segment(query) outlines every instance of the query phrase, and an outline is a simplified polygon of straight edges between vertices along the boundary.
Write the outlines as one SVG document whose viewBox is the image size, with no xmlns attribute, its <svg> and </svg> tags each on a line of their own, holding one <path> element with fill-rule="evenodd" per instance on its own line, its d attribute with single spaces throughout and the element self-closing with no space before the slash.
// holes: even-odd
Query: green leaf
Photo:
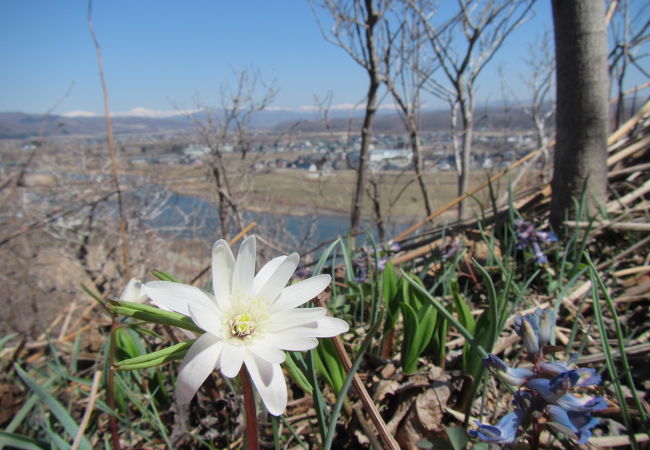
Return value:
<svg viewBox="0 0 650 450">
<path fill-rule="evenodd" d="M 418 320 L 417 331 L 414 343 L 414 345 L 417 349 L 418 356 L 420 356 L 429 344 L 434 333 L 436 322 L 436 318 L 437 312 L 429 305 L 425 305 L 418 312 Z"/>
<path fill-rule="evenodd" d="M 346 372 L 342 364 L 339 360 L 334 346 L 330 339 L 320 339 L 315 353 L 317 361 L 320 360 L 321 364 L 322 375 L 326 378 L 336 393 L 340 391 L 344 381 Z"/>
<path fill-rule="evenodd" d="M 18 336 L 18 333 L 12 333 L 0 338 L 0 350 L 2 350 L 5 344 L 12 339 L 17 336 Z"/>
<path fill-rule="evenodd" d="M 330 254 L 337 245 L 339 244 L 340 238 L 338 238 L 328 246 L 323 253 L 320 258 L 313 271 L 313 274 L 316 275 L 320 274 Z"/>
<path fill-rule="evenodd" d="M 188 340 L 157 351 L 115 362 L 114 365 L 120 370 L 133 370 L 154 367 L 170 361 L 181 359 L 183 358 L 195 340 Z"/>
<path fill-rule="evenodd" d="M 469 350 L 467 357 L 462 359 L 466 366 L 465 370 L 476 379 L 483 370 L 481 359 L 485 357 L 484 352 L 490 352 L 496 342 L 500 329 L 500 320 L 499 318 L 500 304 L 494 284 L 488 272 L 474 260 L 474 264 L 481 273 L 487 288 L 489 306 L 480 316 L 475 325 L 474 340 L 478 347 L 469 343 L 465 346 L 465 351 Z"/>
<path fill-rule="evenodd" d="M 472 314 L 470 309 L 467 304 L 461 296 L 459 287 L 457 279 L 450 280 L 450 285 L 455 307 L 459 322 L 469 331 L 473 333 L 475 329 L 476 322 Z"/>
<path fill-rule="evenodd" d="M 157 270 L 152 270 L 152 274 L 158 278 L 163 281 L 175 282 L 180 283 L 180 281 L 171 275 L 165 272 Z"/>
<path fill-rule="evenodd" d="M 457 329 L 460 334 L 474 347 L 478 348 L 483 357 L 487 357 L 487 352 L 479 346 L 477 344 L 472 333 L 467 330 L 447 309 L 447 308 L 427 292 L 420 284 L 416 282 L 402 270 L 402 275 L 411 285 L 414 289 L 424 294 L 425 297 L 438 312 L 440 314 Z"/>
<path fill-rule="evenodd" d="M 105 306 L 112 312 L 116 314 L 135 318 L 147 322 L 173 326 L 185 329 L 199 333 L 205 332 L 195 325 L 190 318 L 177 313 L 160 309 L 152 306 L 136 303 L 121 301 L 109 300 Z"/>
<path fill-rule="evenodd" d="M 387 306 L 387 314 L 385 327 L 385 331 L 393 330 L 399 317 L 400 305 L 405 302 L 408 295 L 408 282 L 402 278 L 398 279 L 396 291 L 394 295 L 389 300 Z"/>
<path fill-rule="evenodd" d="M 284 364 L 289 374 L 299 387 L 306 393 L 310 395 L 313 393 L 313 388 L 306 375 L 298 366 L 294 360 L 295 352 L 287 352 L 287 357 Z"/>
<path fill-rule="evenodd" d="M 37 404 L 38 400 L 38 396 L 32 393 L 22 405 L 19 411 L 13 416 L 11 422 L 5 427 L 5 432 L 11 433 L 16 430 L 29 414 L 33 407 Z M 54 382 L 55 378 L 51 377 L 41 384 L 42 388 L 47 389 Z"/>
<path fill-rule="evenodd" d="M 404 335 L 401 354 L 401 363 L 404 373 L 408 374 L 416 371 L 416 366 L 418 354 L 415 346 L 416 336 L 418 324 L 416 312 L 414 310 L 408 303 L 405 302 L 400 305 L 404 320 Z"/>
<path fill-rule="evenodd" d="M 118 328 L 114 330 L 115 335 L 116 351 L 125 355 L 132 358 L 137 356 L 141 354 L 133 336 L 126 329 L 122 328 Z"/>
<path fill-rule="evenodd" d="M 6 445 L 12 448 L 27 450 L 42 450 L 50 447 L 46 443 L 37 441 L 27 437 L 20 435 L 3 431 L 0 431 L 0 448 Z"/>
<path fill-rule="evenodd" d="M 388 262 L 385 267 L 382 273 L 382 295 L 384 302 L 388 305 L 393 298 L 397 295 L 398 291 L 398 287 L 399 279 L 396 271 L 392 263 Z"/>
<path fill-rule="evenodd" d="M 346 277 L 348 284 L 355 284 L 354 277 L 352 262 L 352 252 L 350 246 L 346 244 L 344 240 L 340 240 L 341 247 L 343 255 L 346 271 Z"/>
<path fill-rule="evenodd" d="M 39 398 L 49 409 L 72 439 L 77 435 L 79 428 L 77 424 L 68 413 L 66 409 L 48 392 L 37 382 L 28 375 L 20 366 L 16 364 L 15 369 L 20 377 L 25 383 Z M 92 446 L 85 436 L 81 439 L 80 448 L 86 450 L 92 450 Z"/>
<path fill-rule="evenodd" d="M 466 448 L 469 440 L 467 433 L 462 427 L 447 427 L 445 431 L 454 450 L 462 450 Z"/>
<path fill-rule="evenodd" d="M 338 392 L 337 400 L 332 410 L 329 423 L 330 424 L 322 448 L 326 449 L 330 449 L 332 444 L 340 412 L 347 393 L 352 383 L 354 377 L 358 370 L 364 355 L 368 349 L 381 322 L 381 320 L 377 320 L 371 329 L 367 333 L 351 366 L 349 371 L 346 375 L 340 390 Z"/>
</svg>

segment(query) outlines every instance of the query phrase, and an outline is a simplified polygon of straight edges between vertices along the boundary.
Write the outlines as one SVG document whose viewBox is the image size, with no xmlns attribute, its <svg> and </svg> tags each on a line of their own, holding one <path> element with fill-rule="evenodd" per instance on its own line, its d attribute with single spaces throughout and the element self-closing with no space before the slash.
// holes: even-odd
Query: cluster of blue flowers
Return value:
<svg viewBox="0 0 650 450">
<path fill-rule="evenodd" d="M 355 269 L 355 282 L 360 283 L 365 282 L 368 276 L 368 272 L 374 269 L 374 250 L 366 246 L 361 246 L 360 251 L 360 255 L 351 261 Z M 379 257 L 377 261 L 377 270 L 382 272 L 385 267 L 389 257 L 393 254 L 399 252 L 401 248 L 399 244 L 390 240 L 383 249 L 379 250 Z"/>
<path fill-rule="evenodd" d="M 514 410 L 506 415 L 494 426 L 475 421 L 479 428 L 469 431 L 469 434 L 484 441 L 502 444 L 514 443 L 519 431 L 528 429 L 529 436 L 538 437 L 544 427 L 549 426 L 582 444 L 586 443 L 591 435 L 591 430 L 600 422 L 590 414 L 608 407 L 606 400 L 599 396 L 577 396 L 569 392 L 574 388 L 596 386 L 602 380 L 593 368 L 575 368 L 576 354 L 567 361 L 545 361 L 544 351 L 553 350 L 548 345 L 555 328 L 555 315 L 551 309 L 537 309 L 534 313 L 516 317 L 514 324 L 515 330 L 520 337 L 527 352 L 527 359 L 531 364 L 526 367 L 512 368 L 499 358 L 491 354 L 483 360 L 485 365 L 498 379 L 510 385 L 519 387 L 514 396 Z"/>
<path fill-rule="evenodd" d="M 517 248 L 521 250 L 532 247 L 534 253 L 538 264 L 546 264 L 548 260 L 542 249 L 541 242 L 546 244 L 557 241 L 557 238 L 553 232 L 540 231 L 536 229 L 533 223 L 525 220 L 518 220 L 515 222 L 516 230 Z"/>
</svg>

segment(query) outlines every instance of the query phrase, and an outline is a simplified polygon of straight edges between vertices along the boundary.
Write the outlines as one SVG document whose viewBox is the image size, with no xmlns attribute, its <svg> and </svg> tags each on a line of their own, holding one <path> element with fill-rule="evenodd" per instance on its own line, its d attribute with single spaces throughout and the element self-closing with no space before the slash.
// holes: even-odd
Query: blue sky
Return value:
<svg viewBox="0 0 650 450">
<path fill-rule="evenodd" d="M 324 97 L 329 91 L 333 93 L 333 105 L 363 102 L 367 84 L 365 73 L 340 49 L 325 41 L 306 0 L 94 0 L 93 7 L 95 30 L 102 48 L 112 112 L 127 111 L 140 107 L 153 110 L 193 109 L 197 97 L 207 104 L 218 105 L 220 86 L 232 82 L 233 70 L 248 67 L 259 71 L 265 80 L 275 79 L 279 92 L 272 106 L 293 109 L 314 105 L 314 95 Z M 0 111 L 46 112 L 61 100 L 53 112 L 59 114 L 77 110 L 102 113 L 103 106 L 95 53 L 86 22 L 87 4 L 86 0 L 1 0 L 0 5 L 0 57 L 3 69 L 0 73 Z M 503 63 L 515 90 L 520 88 L 519 73 L 523 71 L 521 60 L 526 54 L 528 45 L 547 28 L 551 29 L 549 1 L 539 0 L 536 6 L 536 16 L 511 37 L 480 79 L 479 101 L 498 99 L 501 95 L 496 68 Z"/>
</svg>

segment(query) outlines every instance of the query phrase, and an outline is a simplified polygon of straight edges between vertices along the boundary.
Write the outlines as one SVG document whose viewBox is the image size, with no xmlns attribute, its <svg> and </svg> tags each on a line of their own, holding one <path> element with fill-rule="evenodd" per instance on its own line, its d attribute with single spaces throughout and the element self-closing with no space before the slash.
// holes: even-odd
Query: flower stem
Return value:
<svg viewBox="0 0 650 450">
<path fill-rule="evenodd" d="M 244 402 L 246 429 L 247 448 L 250 450 L 259 450 L 259 441 L 256 410 L 254 393 L 251 381 L 247 370 L 243 364 L 239 374 L 242 387 Z"/>
</svg>

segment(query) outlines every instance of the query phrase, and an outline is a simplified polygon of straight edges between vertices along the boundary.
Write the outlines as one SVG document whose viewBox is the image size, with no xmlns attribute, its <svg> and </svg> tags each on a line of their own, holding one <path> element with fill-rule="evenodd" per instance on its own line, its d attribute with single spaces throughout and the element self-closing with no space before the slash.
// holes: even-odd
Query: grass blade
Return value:
<svg viewBox="0 0 650 450">
<path fill-rule="evenodd" d="M 79 427 L 66 410 L 58 401 L 37 382 L 30 377 L 20 366 L 15 365 L 15 369 L 20 377 L 25 383 L 39 398 L 49 409 L 66 431 L 72 438 L 77 435 Z M 81 441 L 79 448 L 86 450 L 92 450 L 92 446 L 85 436 Z"/>
<path fill-rule="evenodd" d="M 24 436 L 4 431 L 0 431 L 0 448 L 3 448 L 4 445 L 9 446 L 13 448 L 25 450 L 41 450 L 46 449 L 49 447 L 46 443 L 37 441 Z"/>
<path fill-rule="evenodd" d="M 341 389 L 338 394 L 337 400 L 332 410 L 330 418 L 330 425 L 322 448 L 326 450 L 330 450 L 333 441 L 336 425 L 342 406 L 355 374 L 356 374 L 365 353 L 369 347 L 378 328 L 381 322 L 378 320 L 373 327 L 368 332 L 362 343 L 353 363 L 344 381 Z"/>
</svg>

